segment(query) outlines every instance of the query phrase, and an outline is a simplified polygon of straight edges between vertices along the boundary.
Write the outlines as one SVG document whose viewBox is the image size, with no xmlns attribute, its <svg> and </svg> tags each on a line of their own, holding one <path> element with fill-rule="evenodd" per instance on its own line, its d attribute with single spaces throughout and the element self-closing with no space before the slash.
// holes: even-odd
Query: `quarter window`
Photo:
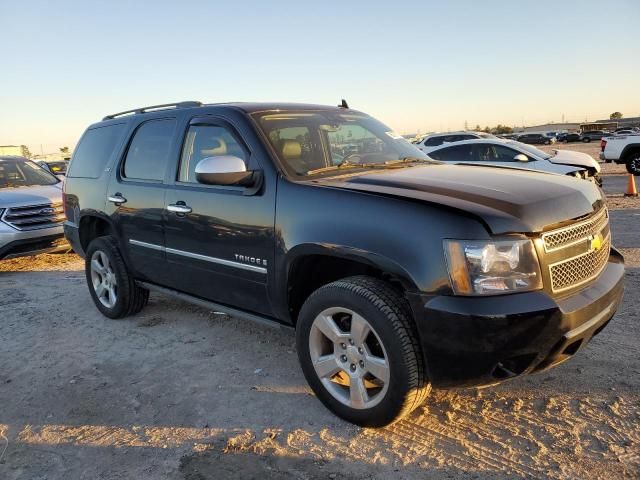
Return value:
<svg viewBox="0 0 640 480">
<path fill-rule="evenodd" d="M 185 138 L 181 158 L 180 167 L 177 180 L 181 182 L 193 183 L 197 183 L 195 176 L 195 170 L 198 163 L 202 160 L 210 157 L 233 156 L 240 158 L 247 163 L 248 155 L 232 133 L 225 127 L 214 125 L 195 125 L 190 127 Z"/>
<path fill-rule="evenodd" d="M 144 123 L 138 127 L 130 144 L 124 163 L 123 176 L 129 179 L 160 181 L 164 178 L 164 174 L 169 156 L 176 123 L 176 119 L 164 119 L 160 120 L 152 120 Z"/>
<path fill-rule="evenodd" d="M 114 124 L 112 125 L 89 129 L 83 136 L 79 144 L 74 153 L 67 175 L 68 177 L 91 178 L 95 179 L 100 177 L 116 147 L 119 143 L 124 133 L 125 124 Z"/>
</svg>

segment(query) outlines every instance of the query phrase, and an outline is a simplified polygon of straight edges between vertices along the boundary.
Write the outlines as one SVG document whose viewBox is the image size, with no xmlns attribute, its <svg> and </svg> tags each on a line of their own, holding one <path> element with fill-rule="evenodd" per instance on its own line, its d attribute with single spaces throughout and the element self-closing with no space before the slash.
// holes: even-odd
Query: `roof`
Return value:
<svg viewBox="0 0 640 480">
<path fill-rule="evenodd" d="M 211 107 L 230 107 L 238 109 L 250 114 L 253 113 L 267 111 L 272 111 L 313 110 L 329 110 L 342 111 L 346 110 L 344 107 L 313 104 L 277 102 L 239 102 L 217 103 L 206 104 L 196 101 L 184 101 L 179 102 L 156 105 L 144 107 L 140 107 L 107 115 L 102 120 L 108 120 L 127 115 L 133 115 L 149 113 L 166 110 L 179 109 L 197 109 Z"/>
</svg>

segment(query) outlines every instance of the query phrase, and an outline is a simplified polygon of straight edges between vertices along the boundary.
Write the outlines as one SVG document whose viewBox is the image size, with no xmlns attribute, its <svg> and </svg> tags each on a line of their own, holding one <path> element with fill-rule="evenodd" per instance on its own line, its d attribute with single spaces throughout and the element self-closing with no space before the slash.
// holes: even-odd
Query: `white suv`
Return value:
<svg viewBox="0 0 640 480">
<path fill-rule="evenodd" d="M 456 132 L 432 134 L 423 137 L 419 140 L 414 142 L 417 147 L 424 152 L 427 153 L 446 143 L 451 143 L 465 140 L 482 139 L 496 139 L 497 137 L 488 133 L 471 131 L 459 131 L 461 132 Z"/>
</svg>

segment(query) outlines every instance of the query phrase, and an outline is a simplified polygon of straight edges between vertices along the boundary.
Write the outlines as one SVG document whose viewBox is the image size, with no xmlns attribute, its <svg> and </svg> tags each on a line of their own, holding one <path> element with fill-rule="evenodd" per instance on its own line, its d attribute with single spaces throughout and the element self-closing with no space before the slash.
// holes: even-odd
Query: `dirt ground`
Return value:
<svg viewBox="0 0 640 480">
<path fill-rule="evenodd" d="M 293 336 L 288 332 L 237 320 L 153 293 L 149 307 L 136 317 L 116 322 L 101 316 L 93 305 L 85 284 L 82 261 L 74 255 L 48 255 L 0 262 L 0 479 L 143 479 L 192 480 L 238 478 L 317 479 L 492 478 L 536 477 L 561 478 L 640 478 L 640 305 L 635 297 L 640 288 L 640 237 L 636 245 L 634 238 L 623 250 L 628 265 L 625 300 L 612 323 L 573 359 L 550 371 L 483 390 L 434 391 L 425 404 L 406 419 L 383 430 L 362 429 L 343 422 L 326 410 L 308 389 L 297 362 Z M 626 209 L 613 225 L 623 231 L 635 226 L 640 218 Z"/>
</svg>

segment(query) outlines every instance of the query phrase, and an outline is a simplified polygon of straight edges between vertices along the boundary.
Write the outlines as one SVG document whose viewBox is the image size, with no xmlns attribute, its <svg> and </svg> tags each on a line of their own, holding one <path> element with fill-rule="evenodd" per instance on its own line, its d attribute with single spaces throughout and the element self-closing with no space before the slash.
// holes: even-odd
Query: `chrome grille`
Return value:
<svg viewBox="0 0 640 480">
<path fill-rule="evenodd" d="M 566 291 L 585 284 L 597 277 L 605 267 L 609 257 L 611 245 L 608 211 L 604 208 L 587 219 L 565 227 L 547 232 L 542 235 L 551 288 L 554 293 Z"/>
<path fill-rule="evenodd" d="M 22 231 L 26 231 L 52 227 L 62 223 L 65 217 L 62 203 L 46 204 L 42 204 L 7 208 L 2 217 L 2 221 L 15 228 Z"/>
<path fill-rule="evenodd" d="M 560 292 L 575 287 L 579 286 L 596 278 L 606 265 L 609 257 L 610 249 L 610 235 L 605 240 L 601 249 L 588 252 L 573 258 L 549 266 L 552 285 L 553 292 Z"/>
<path fill-rule="evenodd" d="M 542 235 L 546 252 L 550 252 L 584 241 L 588 236 L 601 231 L 608 224 L 608 213 L 605 207 L 599 213 L 586 220 L 570 226 L 556 230 L 548 232 Z"/>
</svg>

